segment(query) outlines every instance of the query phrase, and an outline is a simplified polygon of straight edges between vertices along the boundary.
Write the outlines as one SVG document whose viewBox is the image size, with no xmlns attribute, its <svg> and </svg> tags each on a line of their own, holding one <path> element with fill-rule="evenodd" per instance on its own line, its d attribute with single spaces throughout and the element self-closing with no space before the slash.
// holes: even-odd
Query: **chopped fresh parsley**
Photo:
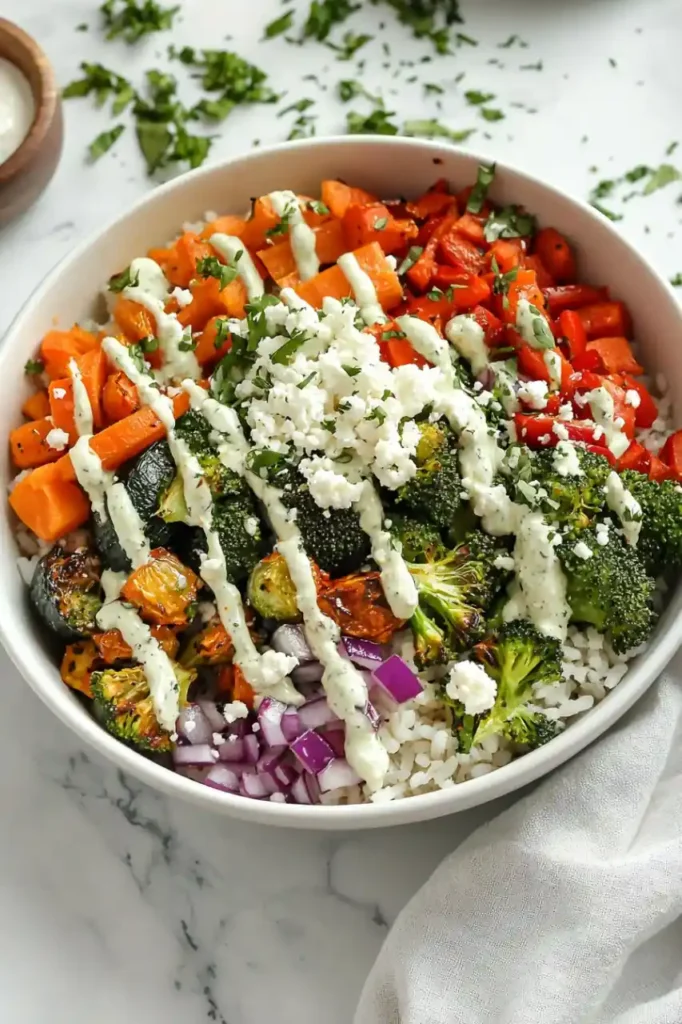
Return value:
<svg viewBox="0 0 682 1024">
<path fill-rule="evenodd" d="M 269 472 L 280 466 L 285 459 L 285 454 L 267 450 L 254 450 L 249 451 L 246 460 L 246 464 L 248 469 L 255 474 L 261 476 L 267 476 Z"/>
<path fill-rule="evenodd" d="M 392 329 L 382 332 L 381 337 L 381 341 L 386 341 L 394 339 L 402 339 L 406 338 L 406 334 L 403 331 Z"/>
<path fill-rule="evenodd" d="M 670 279 L 670 284 L 674 287 L 682 287 L 682 273 L 679 272 Z"/>
<path fill-rule="evenodd" d="M 423 252 L 423 248 L 419 246 L 412 246 L 398 268 L 396 273 L 400 276 L 404 275 L 417 261 Z"/>
<path fill-rule="evenodd" d="M 229 320 L 226 318 L 218 318 L 215 322 L 216 335 L 214 342 L 214 348 L 219 349 L 226 343 L 230 336 Z"/>
<path fill-rule="evenodd" d="M 518 206 L 510 205 L 490 214 L 484 227 L 484 233 L 487 242 L 491 243 L 501 238 L 527 237 L 533 235 L 536 229 L 536 222 L 534 216 L 525 212 Z"/>
<path fill-rule="evenodd" d="M 130 265 L 122 272 L 111 277 L 108 282 L 108 290 L 114 293 L 120 293 L 126 288 L 133 288 L 139 286 L 139 273 L 132 274 Z"/>
<path fill-rule="evenodd" d="M 68 84 L 64 89 L 62 94 L 65 99 L 88 96 L 94 94 L 96 104 L 99 108 L 104 105 L 109 98 L 113 98 L 112 109 L 113 117 L 121 114 L 135 97 L 135 91 L 130 83 L 124 78 L 100 64 L 82 62 L 80 68 L 83 73 L 83 77 Z"/>
<path fill-rule="evenodd" d="M 394 112 L 389 112 L 381 108 L 377 108 L 368 115 L 362 115 L 354 111 L 347 113 L 347 129 L 350 134 L 366 134 L 397 135 L 399 131 L 398 127 L 388 119 L 395 116 Z"/>
<path fill-rule="evenodd" d="M 377 231 L 384 231 L 388 224 L 388 217 L 383 217 L 381 218 L 377 218 L 374 222 L 373 228 Z"/>
<path fill-rule="evenodd" d="M 297 384 L 296 387 L 301 390 L 305 389 L 308 385 L 312 382 L 316 375 L 316 371 L 312 371 L 309 375 Z"/>
<path fill-rule="evenodd" d="M 265 233 L 270 238 L 277 237 L 286 234 L 289 230 L 291 226 L 291 220 L 295 213 L 297 204 L 293 201 L 289 201 L 286 205 L 280 218 L 277 224 L 270 228 Z"/>
<path fill-rule="evenodd" d="M 330 48 L 336 51 L 338 60 L 348 61 L 352 59 L 356 52 L 372 40 L 373 36 L 365 34 L 357 34 L 349 31 L 344 34 L 343 39 L 341 44 L 327 43 Z"/>
<path fill-rule="evenodd" d="M 265 26 L 262 40 L 266 40 L 274 38 L 289 30 L 292 26 L 295 10 L 291 9 L 281 16 Z"/>
<path fill-rule="evenodd" d="M 303 38 L 313 38 L 321 42 L 326 40 L 332 28 L 347 19 L 351 14 L 360 9 L 360 4 L 354 4 L 344 0 L 313 0 L 310 6 L 308 16 L 303 29 Z"/>
<path fill-rule="evenodd" d="M 662 164 L 657 168 L 652 170 L 649 178 L 644 187 L 642 194 L 646 196 L 682 178 L 680 171 L 671 164 Z"/>
<path fill-rule="evenodd" d="M 428 94 L 432 94 L 441 95 L 445 93 L 445 89 L 440 85 L 435 83 L 423 82 L 425 93 Z"/>
<path fill-rule="evenodd" d="M 236 278 L 238 273 L 238 263 L 244 252 L 240 251 L 235 254 L 234 259 L 225 264 L 221 263 L 216 256 L 210 256 L 197 260 L 196 267 L 198 275 L 203 278 L 215 278 L 219 283 L 221 291 Z"/>
<path fill-rule="evenodd" d="M 400 22 L 411 28 L 415 37 L 419 39 L 425 38 L 431 41 L 437 53 L 446 54 L 450 52 L 450 27 L 454 24 L 463 22 L 459 9 L 459 0 L 372 0 L 374 4 L 385 3 L 393 9 Z M 455 38 L 458 40 L 459 32 Z"/>
<path fill-rule="evenodd" d="M 387 415 L 384 409 L 377 405 L 365 418 L 367 420 L 376 420 L 379 425 L 381 425 L 385 422 Z"/>
<path fill-rule="evenodd" d="M 519 268 L 515 267 L 504 273 L 500 272 L 499 266 L 495 257 L 492 258 L 491 267 L 495 276 L 492 287 L 493 293 L 497 295 L 507 295 L 510 284 L 516 280 Z"/>
<path fill-rule="evenodd" d="M 198 343 L 198 338 L 193 340 L 191 328 L 187 327 L 184 332 L 182 338 L 178 343 L 178 349 L 183 352 L 195 351 Z"/>
<path fill-rule="evenodd" d="M 24 367 L 24 372 L 26 375 L 33 376 L 40 375 L 44 369 L 44 361 L 40 358 L 28 359 Z"/>
<path fill-rule="evenodd" d="M 207 49 L 198 51 L 191 47 L 184 47 L 179 50 L 171 48 L 170 55 L 184 64 L 195 69 L 194 77 L 198 78 L 203 89 L 208 92 L 219 92 L 227 108 L 224 117 L 235 106 L 245 103 L 275 103 L 280 97 L 266 83 L 269 75 L 232 51 Z"/>
<path fill-rule="evenodd" d="M 381 98 L 368 92 L 361 83 L 356 80 L 350 79 L 338 81 L 337 91 L 340 99 L 344 102 L 348 102 L 358 97 L 362 97 L 366 98 L 378 106 L 382 105 Z"/>
<path fill-rule="evenodd" d="M 361 367 L 355 366 L 343 365 L 343 368 L 347 375 L 351 377 L 355 377 L 361 373 Z"/>
<path fill-rule="evenodd" d="M 544 66 L 542 60 L 538 60 L 535 64 L 529 64 L 520 66 L 520 70 L 527 70 L 542 71 Z"/>
<path fill-rule="evenodd" d="M 509 36 L 505 42 L 498 44 L 498 48 L 510 48 L 516 43 L 523 48 L 528 48 L 528 43 L 521 39 L 517 34 L 514 34 Z"/>
<path fill-rule="evenodd" d="M 479 214 L 487 198 L 488 190 L 495 176 L 496 164 L 488 165 L 480 164 L 477 173 L 477 179 L 469 197 L 466 208 L 469 213 Z"/>
<path fill-rule="evenodd" d="M 302 98 L 279 111 L 277 115 L 280 118 L 293 111 L 303 113 L 315 104 L 315 100 L 310 98 Z"/>
<path fill-rule="evenodd" d="M 671 156 L 679 144 L 678 141 L 672 141 L 667 147 L 665 151 L 665 156 Z"/>
<path fill-rule="evenodd" d="M 495 94 L 482 92 L 478 90 L 469 90 L 465 92 L 465 98 L 469 104 L 478 106 L 487 103 L 495 98 Z"/>
<path fill-rule="evenodd" d="M 501 110 L 487 107 L 482 107 L 480 110 L 480 114 L 487 122 L 495 122 L 504 119 L 505 115 Z"/>
<path fill-rule="evenodd" d="M 102 15 L 107 40 L 122 37 L 128 44 L 133 44 L 146 35 L 172 28 L 173 19 L 180 7 L 163 7 L 154 0 L 104 0 L 99 9 Z"/>
<path fill-rule="evenodd" d="M 102 156 L 114 145 L 125 129 L 125 125 L 119 124 L 112 129 L 101 133 L 89 144 L 88 149 L 89 158 L 93 162 L 97 160 Z"/>
<path fill-rule="evenodd" d="M 308 340 L 309 336 L 305 331 L 295 330 L 290 336 L 271 356 L 271 360 L 273 364 L 280 364 L 284 365 L 288 364 L 291 359 L 302 345 Z"/>
<path fill-rule="evenodd" d="M 317 200 L 308 200 L 306 204 L 310 210 L 318 215 L 323 216 L 329 215 L 330 211 L 327 205 L 321 201 Z"/>
<path fill-rule="evenodd" d="M 476 129 L 454 130 L 434 119 L 407 120 L 403 127 L 403 134 L 412 137 L 435 138 L 444 138 L 456 144 L 467 140 Z"/>
</svg>

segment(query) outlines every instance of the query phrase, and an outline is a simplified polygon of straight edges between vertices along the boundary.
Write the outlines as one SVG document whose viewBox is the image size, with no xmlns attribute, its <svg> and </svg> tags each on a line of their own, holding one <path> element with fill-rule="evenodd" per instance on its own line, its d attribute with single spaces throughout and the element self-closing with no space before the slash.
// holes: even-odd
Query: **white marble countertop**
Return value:
<svg viewBox="0 0 682 1024">
<path fill-rule="evenodd" d="M 434 823 L 379 833 L 340 835 L 272 831 L 210 816 L 173 803 L 116 772 L 78 742 L 44 709 L 2 656 L 4 728 L 0 752 L 0 904 L 3 924 L 0 963 L 0 1019 L 12 1024 L 119 1024 L 124 1021 L 236 1024 L 349 1024 L 359 990 L 390 924 L 446 852 L 498 808 L 494 806 Z M 453 127 L 484 126 L 471 140 L 472 147 L 511 161 L 584 198 L 595 179 L 617 177 L 636 164 L 660 165 L 680 126 L 682 8 L 677 0 L 463 0 L 467 33 L 480 42 L 419 68 L 420 79 L 446 85 L 441 111 L 405 68 L 396 80 L 385 68 L 378 41 L 367 45 L 363 84 L 371 91 L 383 88 L 389 108 L 403 117 L 438 116 Z M 150 188 L 131 139 L 125 139 L 93 169 L 83 164 L 84 146 L 109 123 L 85 101 L 67 103 L 65 152 L 55 180 L 34 209 L 0 236 L 0 334 L 45 273 L 79 241 Z M 270 71 L 273 87 L 287 91 L 291 101 L 316 92 L 300 76 L 315 72 L 330 84 L 355 72 L 318 43 L 295 49 L 281 40 L 259 44 L 262 25 L 284 10 L 276 0 L 250 0 L 248 6 L 227 0 L 186 0 L 172 39 L 206 47 L 229 45 Z M 156 63 L 172 35 L 158 37 L 134 52 L 99 40 L 92 0 L 4 0 L 1 13 L 34 34 L 53 60 L 61 84 L 73 78 L 80 60 L 99 60 L 131 77 Z M 628 203 L 622 229 L 668 276 L 682 270 L 680 185 Z M 291 116 L 278 121 L 275 106 L 236 112 L 225 125 L 211 157 L 219 159 L 286 136 Z M 381 39 L 391 45 L 391 63 L 431 52 L 427 44 L 415 43 L 387 12 Z M 507 118 L 487 126 L 461 96 L 464 87 L 492 92 Z M 329 92 L 320 94 L 318 134 L 342 130 L 345 113 Z M 379 10 L 366 4 L 351 25 L 355 29 L 380 23 Z M 513 32 L 529 45 L 498 48 Z M 76 24 L 90 21 L 89 33 L 74 32 Z M 462 70 L 466 76 L 458 92 L 453 80 Z M 520 70 L 541 60 L 543 71 Z"/>
</svg>

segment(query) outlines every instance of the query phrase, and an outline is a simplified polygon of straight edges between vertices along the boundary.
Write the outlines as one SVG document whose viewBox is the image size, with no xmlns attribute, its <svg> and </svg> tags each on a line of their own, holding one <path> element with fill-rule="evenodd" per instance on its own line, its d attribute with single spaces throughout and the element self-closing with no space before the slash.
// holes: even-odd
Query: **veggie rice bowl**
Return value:
<svg viewBox="0 0 682 1024">
<path fill-rule="evenodd" d="M 280 147 L 282 181 L 262 153 L 222 170 L 233 187 L 220 188 L 219 169 L 204 170 L 161 189 L 139 207 L 147 216 L 102 251 L 104 274 L 87 274 L 93 302 L 62 302 L 59 329 L 50 329 L 44 285 L 38 318 L 21 317 L 8 347 L 21 335 L 32 387 L 7 424 L 13 463 L 9 502 L 32 611 L 19 609 L 24 631 L 57 637 L 62 683 L 40 651 L 57 711 L 119 762 L 161 787 L 248 818 L 335 827 L 432 817 L 515 788 L 572 754 L 623 712 L 672 653 L 675 570 L 682 554 L 682 445 L 672 426 L 672 399 L 656 385 L 656 370 L 675 383 L 664 345 L 641 337 L 642 289 L 662 292 L 659 330 L 679 329 L 674 303 L 656 277 L 596 215 L 514 172 L 409 140 L 335 140 Z M 640 273 L 638 287 L 623 287 L 598 251 L 612 246 Z M 172 233 L 171 210 L 198 220 L 200 198 L 219 211 Z M 263 182 L 248 220 L 230 212 L 244 207 L 245 188 Z M 321 175 L 317 187 L 298 165 L 313 156 Z M 377 156 L 372 175 L 357 170 L 360 152 Z M 108 312 L 92 320 L 98 281 Z M 411 165 L 392 171 L 396 146 Z M 585 253 L 584 235 L 591 230 L 596 252 Z"/>
</svg>

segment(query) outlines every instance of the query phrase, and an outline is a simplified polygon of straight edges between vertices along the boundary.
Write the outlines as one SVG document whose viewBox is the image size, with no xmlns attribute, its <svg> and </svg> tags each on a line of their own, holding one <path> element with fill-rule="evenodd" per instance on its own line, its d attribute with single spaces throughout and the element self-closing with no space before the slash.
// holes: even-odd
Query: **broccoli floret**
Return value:
<svg viewBox="0 0 682 1024">
<path fill-rule="evenodd" d="M 391 534 L 402 544 L 402 555 L 408 562 L 419 562 L 436 559 L 443 556 L 446 550 L 439 531 L 433 525 L 425 523 L 415 518 L 392 513 L 390 517 L 391 521 Z"/>
<path fill-rule="evenodd" d="M 304 478 L 294 470 L 288 468 L 278 473 L 273 483 L 282 490 L 281 500 L 286 509 L 297 509 L 296 524 L 301 533 L 306 553 L 320 568 L 334 577 L 350 574 L 361 568 L 370 556 L 370 543 L 366 533 L 361 528 L 358 514 L 352 509 L 324 509 L 317 505 Z"/>
<path fill-rule="evenodd" d="M 597 544 L 595 530 L 589 529 L 580 532 L 580 540 L 592 552 L 587 559 L 576 553 L 576 546 L 566 538 L 556 549 L 567 580 L 567 599 L 572 611 L 572 621 L 591 624 L 600 632 L 607 633 L 614 650 L 623 654 L 648 640 L 654 627 L 656 618 L 652 603 L 655 586 L 655 580 L 648 575 L 645 567 L 634 549 L 626 544 L 613 529 L 609 532 L 608 544 Z"/>
<path fill-rule="evenodd" d="M 655 576 L 662 575 L 668 576 L 679 572 L 682 567 L 682 490 L 675 480 L 654 481 L 642 474 L 634 471 L 626 471 L 621 474 L 622 483 L 632 494 L 642 508 L 641 530 L 637 546 L 637 554 L 643 561 L 649 573 Z"/>
<path fill-rule="evenodd" d="M 500 734 L 515 742 L 521 742 L 518 736 L 525 735 L 524 743 L 530 742 L 533 712 L 524 706 L 532 699 L 534 684 L 550 684 L 560 680 L 562 673 L 562 649 L 559 640 L 542 634 L 527 620 L 514 620 L 501 626 L 497 632 L 476 646 L 476 654 L 488 673 L 497 682 L 497 694 L 494 706 L 481 720 L 474 734 L 473 743 L 478 744 L 488 736 Z M 536 738 L 547 734 L 537 721 Z"/>
<path fill-rule="evenodd" d="M 172 742 L 169 734 L 161 727 L 156 718 L 147 680 L 143 668 L 136 666 L 117 670 L 109 669 L 92 673 L 91 688 L 97 716 L 107 730 L 119 740 L 144 752 L 151 753 L 162 753 L 172 750 Z M 178 684 L 179 702 L 181 708 L 186 702 L 189 688 L 196 677 L 196 672 L 174 664 L 174 669 Z"/>
<path fill-rule="evenodd" d="M 458 740 L 458 753 L 469 753 L 472 745 L 475 732 L 481 717 L 480 715 L 467 714 L 464 705 L 461 701 L 451 698 L 443 688 L 440 695 L 443 702 L 451 708 L 452 714 L 452 730 Z"/>
<path fill-rule="evenodd" d="M 258 563 L 266 550 L 261 523 L 258 516 L 254 500 L 249 491 L 237 496 L 214 502 L 212 521 L 213 529 L 217 532 L 227 568 L 227 577 L 231 582 L 238 584 L 246 580 L 254 566 Z"/>
<path fill-rule="evenodd" d="M 220 460 L 217 449 L 211 441 L 211 427 L 207 419 L 200 414 L 190 410 L 176 422 L 176 433 L 179 439 L 185 442 L 191 453 L 197 458 L 214 498 L 237 497 L 242 496 L 248 488 L 239 475 L 224 466 Z M 166 505 L 171 495 L 167 492 L 165 503 Z M 180 477 L 180 494 L 184 498 Z M 179 521 L 166 517 L 168 521 Z M 176 476 L 175 487 L 178 487 Z"/>
<path fill-rule="evenodd" d="M 443 422 L 433 423 L 425 422 L 419 424 L 421 437 L 416 450 L 417 471 L 415 476 L 396 492 L 395 501 L 398 506 L 440 528 L 448 527 L 462 503 L 462 485 L 458 465 L 458 455 L 456 438 Z"/>
<path fill-rule="evenodd" d="M 557 721 L 549 718 L 541 711 L 527 706 L 521 706 L 507 724 L 505 734 L 510 741 L 516 744 L 533 749 L 543 745 L 558 735 L 561 729 Z"/>
<path fill-rule="evenodd" d="M 275 619 L 282 622 L 295 622 L 300 620 L 301 616 L 297 603 L 297 592 L 290 575 L 287 563 L 282 555 L 276 552 L 263 559 L 255 566 L 250 575 L 247 590 L 247 595 L 252 606 L 263 618 Z"/>
<path fill-rule="evenodd" d="M 481 542 L 481 549 L 473 555 L 471 546 L 465 543 L 437 559 L 429 559 L 423 563 L 407 563 L 416 585 L 419 599 L 419 608 L 411 620 L 417 653 L 417 664 L 421 667 L 449 660 L 453 652 L 464 650 L 479 639 L 484 627 L 484 611 L 492 598 L 491 579 L 495 572 L 489 559 L 495 545 L 488 546 Z"/>
<path fill-rule="evenodd" d="M 540 509 L 549 521 L 576 530 L 587 527 L 606 504 L 605 485 L 612 468 L 607 459 L 577 446 L 573 448 L 581 470 L 580 475 L 563 475 L 559 470 L 560 462 L 554 449 L 550 448 L 533 451 L 522 446 L 511 450 L 507 458 L 512 476 L 510 485 L 514 499 Z"/>
</svg>

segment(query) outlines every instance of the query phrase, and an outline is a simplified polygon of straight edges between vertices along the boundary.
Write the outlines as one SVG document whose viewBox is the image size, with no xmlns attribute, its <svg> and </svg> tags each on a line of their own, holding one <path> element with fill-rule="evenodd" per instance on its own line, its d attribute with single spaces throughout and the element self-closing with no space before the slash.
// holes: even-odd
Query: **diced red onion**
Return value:
<svg viewBox="0 0 682 1024">
<path fill-rule="evenodd" d="M 290 792 L 292 799 L 299 804 L 311 804 L 312 802 L 306 783 L 306 777 L 302 775 L 297 777 L 292 786 Z"/>
<path fill-rule="evenodd" d="M 372 670 L 385 661 L 388 655 L 388 651 L 386 647 L 377 643 L 367 640 L 345 636 L 341 639 L 348 656 L 352 662 L 360 667 Z"/>
<path fill-rule="evenodd" d="M 251 732 L 252 726 L 250 722 L 246 719 L 237 719 L 228 725 L 227 730 L 231 736 L 235 736 L 239 738 L 243 738 Z"/>
<path fill-rule="evenodd" d="M 261 755 L 257 763 L 256 767 L 259 774 L 265 773 L 274 774 L 276 768 L 279 764 L 287 748 L 282 746 L 281 748 L 271 748 Z"/>
<path fill-rule="evenodd" d="M 333 750 L 325 740 L 316 732 L 308 730 L 291 743 L 290 748 L 299 760 L 307 772 L 317 775 L 334 757 Z"/>
<path fill-rule="evenodd" d="M 288 707 L 284 713 L 281 720 L 281 729 L 287 743 L 297 738 L 305 729 L 302 724 L 297 710 L 292 707 Z"/>
<path fill-rule="evenodd" d="M 220 732 L 224 731 L 227 727 L 227 723 L 223 714 L 219 711 L 215 702 L 202 699 L 197 702 L 210 724 L 213 731 Z"/>
<path fill-rule="evenodd" d="M 413 699 L 424 691 L 418 677 L 400 656 L 394 654 L 380 666 L 374 669 L 372 673 L 374 678 L 386 691 L 392 699 L 400 704 Z"/>
<path fill-rule="evenodd" d="M 279 764 L 274 768 L 273 776 L 283 789 L 288 790 L 295 782 L 299 777 L 293 767 L 287 764 Z"/>
<path fill-rule="evenodd" d="M 266 781 L 269 777 L 266 775 L 261 776 L 256 774 L 251 775 L 247 774 L 240 779 L 240 791 L 242 795 L 257 799 L 262 799 L 270 795 L 271 791 Z"/>
<path fill-rule="evenodd" d="M 260 746 L 257 738 L 253 733 L 244 737 L 244 757 L 246 762 L 249 763 L 256 764 L 260 755 Z"/>
<path fill-rule="evenodd" d="M 484 389 L 490 390 L 494 387 L 495 381 L 495 373 L 490 367 L 486 367 L 477 377 L 477 381 L 482 384 Z"/>
<path fill-rule="evenodd" d="M 214 730 L 199 704 L 190 703 L 181 710 L 177 720 L 176 727 L 177 733 L 190 744 L 194 745 L 211 743 Z"/>
<path fill-rule="evenodd" d="M 176 746 L 173 752 L 173 756 L 174 764 L 178 766 L 187 766 L 191 765 L 200 767 L 213 766 L 218 759 L 218 755 L 217 751 L 207 744 L 198 745 Z"/>
<path fill-rule="evenodd" d="M 250 763 L 243 761 L 238 762 L 227 762 L 227 767 L 239 777 L 243 776 L 245 774 L 257 774 L 257 768 L 255 763 Z"/>
<path fill-rule="evenodd" d="M 360 778 L 351 766 L 343 759 L 335 759 L 326 766 L 317 776 L 317 780 L 320 786 L 321 792 L 329 792 L 345 786 L 355 785 L 361 781 Z"/>
<path fill-rule="evenodd" d="M 305 685 L 319 682 L 322 678 L 324 673 L 324 669 L 320 662 L 314 661 L 310 661 L 299 665 L 292 670 L 291 677 L 294 683 L 298 685 Z"/>
<path fill-rule="evenodd" d="M 236 773 L 229 768 L 223 765 L 215 765 L 208 773 L 204 780 L 204 785 L 227 792 L 236 793 L 240 793 L 240 783 Z"/>
<path fill-rule="evenodd" d="M 304 771 L 303 776 L 311 802 L 315 804 L 320 802 L 320 788 L 316 776 Z"/>
<path fill-rule="evenodd" d="M 264 744 L 269 747 L 283 747 L 287 745 L 287 740 L 282 730 L 281 721 L 286 708 L 286 704 L 269 697 L 262 700 L 258 712 L 258 721 Z"/>
<path fill-rule="evenodd" d="M 237 738 L 231 738 L 219 745 L 218 750 L 220 761 L 227 762 L 240 762 L 244 760 L 245 754 L 245 748 L 243 739 Z"/>
<path fill-rule="evenodd" d="M 278 627 L 271 636 L 270 643 L 276 651 L 295 657 L 301 662 L 313 661 L 314 657 L 306 639 L 303 627 L 299 625 L 285 624 Z"/>
<path fill-rule="evenodd" d="M 322 694 L 313 698 L 297 709 L 299 718 L 305 730 L 317 729 L 325 725 L 338 721 L 338 718 L 329 706 L 326 699 Z"/>
<path fill-rule="evenodd" d="M 333 750 L 335 757 L 340 758 L 344 757 L 345 751 L 345 734 L 342 728 L 334 728 L 325 731 L 323 735 L 325 740 Z"/>
</svg>

